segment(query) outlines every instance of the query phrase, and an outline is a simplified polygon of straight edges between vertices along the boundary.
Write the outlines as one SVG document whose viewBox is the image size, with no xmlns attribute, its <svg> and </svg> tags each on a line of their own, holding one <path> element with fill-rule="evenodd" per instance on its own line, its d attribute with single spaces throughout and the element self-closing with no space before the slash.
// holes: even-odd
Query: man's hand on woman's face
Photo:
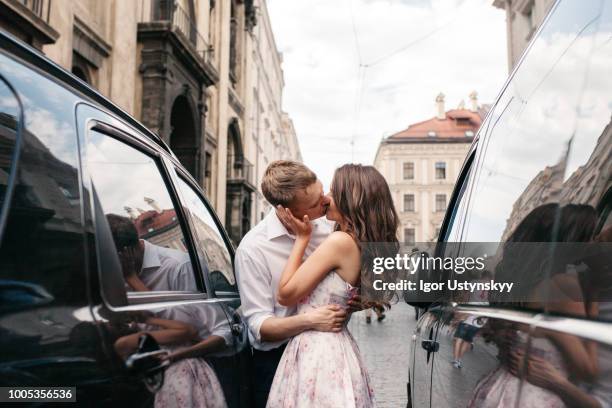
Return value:
<svg viewBox="0 0 612 408">
<path fill-rule="evenodd" d="M 124 277 L 127 278 L 137 275 L 139 271 L 137 269 L 137 251 L 135 247 L 125 247 L 119 252 L 119 256 L 121 264 Z"/>
<path fill-rule="evenodd" d="M 278 217 L 281 222 L 289 231 L 294 233 L 297 237 L 310 237 L 312 230 L 312 225 L 307 215 L 303 216 L 302 220 L 295 217 L 292 213 L 290 209 L 284 208 L 280 205 L 276 209 L 276 213 Z"/>
</svg>

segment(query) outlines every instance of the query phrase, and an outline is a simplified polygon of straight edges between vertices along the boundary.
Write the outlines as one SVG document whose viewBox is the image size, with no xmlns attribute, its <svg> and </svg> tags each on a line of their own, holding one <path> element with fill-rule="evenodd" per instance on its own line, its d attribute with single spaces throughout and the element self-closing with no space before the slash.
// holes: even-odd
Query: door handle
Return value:
<svg viewBox="0 0 612 408">
<path fill-rule="evenodd" d="M 428 352 L 428 354 L 431 353 L 437 352 L 439 349 L 439 343 L 433 340 L 422 340 L 421 344 L 422 348 Z"/>
<path fill-rule="evenodd" d="M 129 371 L 135 374 L 145 376 L 150 376 L 164 370 L 170 364 L 169 360 L 162 360 L 162 357 L 168 354 L 168 352 L 164 350 L 153 351 L 133 354 L 126 360 L 126 366 Z"/>
</svg>

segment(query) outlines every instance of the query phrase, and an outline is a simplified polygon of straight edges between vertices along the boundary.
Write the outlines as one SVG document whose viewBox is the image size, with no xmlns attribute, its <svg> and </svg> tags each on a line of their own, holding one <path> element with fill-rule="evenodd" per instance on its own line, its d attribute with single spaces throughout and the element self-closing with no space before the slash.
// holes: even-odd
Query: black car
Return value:
<svg viewBox="0 0 612 408">
<path fill-rule="evenodd" d="M 195 345 L 202 339 L 212 339 L 204 359 L 194 359 L 192 370 L 205 370 L 209 382 L 198 386 L 211 387 L 207 392 L 225 400 L 230 407 L 249 407 L 249 352 L 245 327 L 235 310 L 241 305 L 233 269 L 233 249 L 223 228 L 198 185 L 159 138 L 80 80 L 7 34 L 0 32 L 0 386 L 76 387 L 76 402 L 88 406 L 151 406 L 157 390 L 180 378 L 186 359 L 170 360 L 164 357 L 173 351 L 171 344 Z"/>
<path fill-rule="evenodd" d="M 419 308 L 420 316 L 412 340 L 408 390 L 410 407 L 514 406 L 531 407 L 589 406 L 606 408 L 612 404 L 612 79 L 612 1 L 557 1 L 511 75 L 475 138 L 458 180 L 435 249 L 438 256 L 463 257 L 487 247 L 486 271 L 470 277 L 456 273 L 434 276 L 421 269 L 418 276 L 424 279 L 512 280 L 524 286 L 529 297 L 506 299 L 447 290 L 439 298 L 410 302 Z"/>
</svg>

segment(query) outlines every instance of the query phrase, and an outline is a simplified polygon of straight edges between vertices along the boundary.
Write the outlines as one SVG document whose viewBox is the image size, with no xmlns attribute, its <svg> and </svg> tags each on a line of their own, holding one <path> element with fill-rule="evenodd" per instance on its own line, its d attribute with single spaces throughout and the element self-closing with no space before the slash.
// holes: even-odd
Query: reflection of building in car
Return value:
<svg viewBox="0 0 612 408">
<path fill-rule="evenodd" d="M 187 251 L 185 245 L 182 233 L 181 233 L 178 220 L 174 209 L 165 209 L 161 210 L 157 209 L 147 211 L 137 210 L 141 213 L 136 217 L 132 218 L 137 229 L 139 237 L 153 244 L 168 248 L 173 248 L 185 252 Z M 133 209 L 130 215 L 133 217 Z"/>
<path fill-rule="evenodd" d="M 566 156 L 557 164 L 545 168 L 532 180 L 515 202 L 504 232 L 501 241 L 505 241 L 527 214 L 540 205 L 548 203 L 571 203 L 578 202 L 597 207 L 601 198 L 612 185 L 612 180 L 608 177 L 612 172 L 612 121 L 604 129 L 599 137 L 591 155 L 585 164 L 576 168 L 567 178 L 568 165 Z"/>
<path fill-rule="evenodd" d="M 196 226 L 198 243 L 201 247 L 206 249 L 205 253 L 206 261 L 211 272 L 211 279 L 213 279 L 213 272 L 219 272 L 223 277 L 221 284 L 227 282 L 230 291 L 236 291 L 235 280 L 232 271 L 232 263 L 224 246 L 223 240 L 214 229 L 203 220 L 194 214 L 193 219 Z M 221 287 L 217 287 L 216 284 L 212 284 L 218 290 L 227 290 Z"/>
</svg>

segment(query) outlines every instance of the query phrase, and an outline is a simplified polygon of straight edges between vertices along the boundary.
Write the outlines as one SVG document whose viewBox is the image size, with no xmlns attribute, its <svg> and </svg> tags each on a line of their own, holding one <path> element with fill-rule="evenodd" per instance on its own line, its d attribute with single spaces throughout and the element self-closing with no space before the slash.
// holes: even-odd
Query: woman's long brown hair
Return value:
<svg viewBox="0 0 612 408">
<path fill-rule="evenodd" d="M 358 164 L 346 164 L 336 170 L 332 181 L 331 194 L 335 204 L 348 227 L 347 233 L 351 234 L 361 249 L 361 283 L 362 301 L 379 301 L 388 302 L 393 296 L 392 292 L 386 293 L 374 291 L 372 286 L 375 276 L 371 270 L 374 257 L 394 257 L 400 247 L 397 236 L 399 221 L 388 184 L 380 172 L 372 166 L 366 166 Z M 385 271 L 384 282 L 394 281 L 392 275 L 396 271 Z"/>
</svg>

